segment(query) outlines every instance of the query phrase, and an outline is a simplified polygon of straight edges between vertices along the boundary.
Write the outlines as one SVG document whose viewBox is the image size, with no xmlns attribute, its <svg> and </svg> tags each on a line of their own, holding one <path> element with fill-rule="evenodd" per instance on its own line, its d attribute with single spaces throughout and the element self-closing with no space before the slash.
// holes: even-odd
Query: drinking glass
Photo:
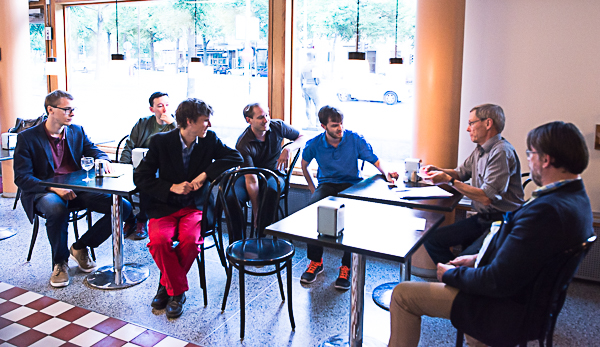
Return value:
<svg viewBox="0 0 600 347">
<path fill-rule="evenodd" d="M 82 180 L 87 182 L 92 180 L 93 179 L 89 178 L 89 170 L 91 170 L 94 166 L 94 158 L 90 157 L 82 157 L 81 160 L 81 165 L 84 170 L 86 170 L 86 178 Z"/>
</svg>

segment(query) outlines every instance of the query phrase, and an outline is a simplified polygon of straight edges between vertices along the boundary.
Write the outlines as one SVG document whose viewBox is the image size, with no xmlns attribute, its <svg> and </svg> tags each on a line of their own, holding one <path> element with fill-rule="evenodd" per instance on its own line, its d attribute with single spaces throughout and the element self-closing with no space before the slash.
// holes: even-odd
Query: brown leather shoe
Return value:
<svg viewBox="0 0 600 347">
<path fill-rule="evenodd" d="M 136 229 L 131 238 L 135 240 L 142 240 L 147 238 L 148 236 L 147 224 L 144 222 L 140 222 L 136 223 Z"/>
</svg>

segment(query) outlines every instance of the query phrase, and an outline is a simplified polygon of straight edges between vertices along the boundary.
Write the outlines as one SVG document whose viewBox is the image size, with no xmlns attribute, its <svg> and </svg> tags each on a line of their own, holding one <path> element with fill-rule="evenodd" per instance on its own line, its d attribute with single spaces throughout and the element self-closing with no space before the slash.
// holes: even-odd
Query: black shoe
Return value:
<svg viewBox="0 0 600 347">
<path fill-rule="evenodd" d="M 186 299 L 185 293 L 180 294 L 182 295 L 174 296 L 170 297 L 169 302 L 166 309 L 166 314 L 167 318 L 177 318 L 182 315 L 183 311 L 183 304 L 185 303 Z"/>
<path fill-rule="evenodd" d="M 137 240 L 142 240 L 147 238 L 148 237 L 148 233 L 147 226 L 146 222 L 137 222 L 135 226 L 135 233 L 133 233 L 132 239 Z"/>
<path fill-rule="evenodd" d="M 123 229 L 124 237 L 125 238 L 129 237 L 132 233 L 136 231 L 136 225 L 135 220 L 132 222 L 125 222 Z"/>
<path fill-rule="evenodd" d="M 350 278 L 351 274 L 351 270 L 347 266 L 343 265 L 340 267 L 340 271 L 339 276 L 335 283 L 335 288 L 343 290 L 346 290 L 350 289 L 351 285 Z"/>
<path fill-rule="evenodd" d="M 167 293 L 166 288 L 162 285 L 159 284 L 159 287 L 157 292 L 155 296 L 152 301 L 151 306 L 156 309 L 159 310 L 166 308 L 170 297 Z"/>
<path fill-rule="evenodd" d="M 307 283 L 305 284 L 313 283 L 316 279 L 317 275 L 323 272 L 323 263 L 322 258 L 320 262 L 311 261 L 307 269 L 302 275 L 300 281 L 302 283 Z"/>
</svg>

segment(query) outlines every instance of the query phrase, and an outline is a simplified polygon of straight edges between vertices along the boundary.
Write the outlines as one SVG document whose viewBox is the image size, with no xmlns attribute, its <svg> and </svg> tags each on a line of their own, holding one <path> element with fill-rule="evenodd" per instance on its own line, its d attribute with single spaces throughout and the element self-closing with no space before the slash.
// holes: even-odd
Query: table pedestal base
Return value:
<svg viewBox="0 0 600 347">
<path fill-rule="evenodd" d="M 375 288 L 372 295 L 373 300 L 379 307 L 389 311 L 393 290 L 400 282 L 389 282 L 380 285 Z"/>
<path fill-rule="evenodd" d="M 349 342 L 347 338 L 345 338 L 340 335 L 336 335 L 331 337 L 318 346 L 321 347 L 352 347 Z M 373 338 L 367 336 L 363 338 L 362 344 L 358 344 L 355 346 L 364 346 L 383 347 L 387 346 L 387 344 Z"/>
<path fill-rule="evenodd" d="M 13 228 L 9 227 L 0 227 L 0 240 L 3 240 L 11 237 L 17 234 L 17 230 Z"/>
<path fill-rule="evenodd" d="M 89 285 L 95 288 L 108 290 L 125 288 L 133 286 L 142 282 L 149 277 L 149 270 L 146 266 L 131 263 L 123 265 L 122 270 L 122 283 L 117 284 L 115 280 L 115 274 L 114 267 L 111 265 L 104 266 L 98 269 L 87 276 L 87 281 Z"/>
</svg>

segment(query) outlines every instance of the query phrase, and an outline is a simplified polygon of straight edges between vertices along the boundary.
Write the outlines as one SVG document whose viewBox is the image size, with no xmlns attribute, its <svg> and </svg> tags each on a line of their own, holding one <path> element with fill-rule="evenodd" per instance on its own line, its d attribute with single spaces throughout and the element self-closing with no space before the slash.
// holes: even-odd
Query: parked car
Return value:
<svg viewBox="0 0 600 347">
<path fill-rule="evenodd" d="M 225 65 L 222 65 L 218 66 L 214 66 L 214 74 L 228 74 L 229 70 L 230 70 L 229 66 Z"/>
<path fill-rule="evenodd" d="M 262 67 L 264 68 L 260 68 L 257 72 L 257 75 L 260 77 L 268 77 L 268 71 L 267 67 Z"/>
<path fill-rule="evenodd" d="M 236 69 L 231 69 L 226 73 L 229 75 L 243 76 L 247 73 L 245 68 L 234 68 Z M 257 70 L 255 68 L 251 68 L 249 69 L 248 70 L 249 74 L 253 77 L 257 74 Z"/>
<path fill-rule="evenodd" d="M 365 101 L 378 101 L 386 103 L 388 105 L 392 105 L 406 100 L 408 96 L 408 89 L 405 83 L 393 78 L 371 74 L 362 78 L 350 79 L 346 79 L 341 83 L 337 93 L 338 99 L 343 102 L 360 100 Z"/>
</svg>

